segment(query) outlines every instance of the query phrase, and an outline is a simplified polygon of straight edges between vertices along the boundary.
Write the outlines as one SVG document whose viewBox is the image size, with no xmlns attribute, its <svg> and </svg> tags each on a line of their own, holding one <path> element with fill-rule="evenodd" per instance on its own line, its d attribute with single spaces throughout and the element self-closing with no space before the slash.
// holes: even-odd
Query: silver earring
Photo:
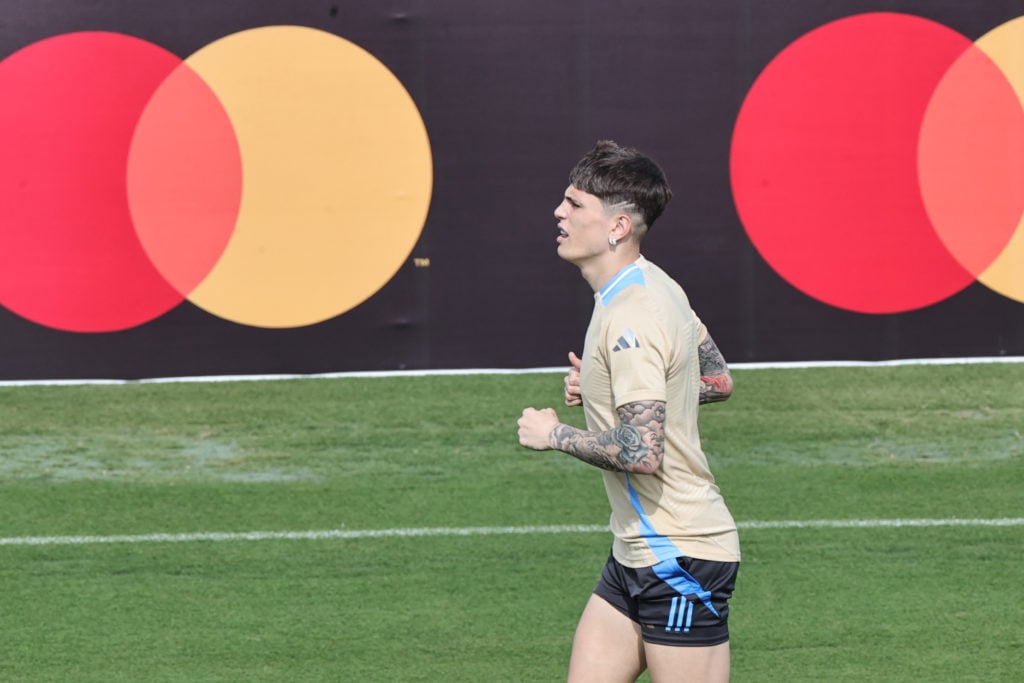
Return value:
<svg viewBox="0 0 1024 683">
<path fill-rule="evenodd" d="M 615 246 L 617 243 L 616 237 L 610 236 L 608 241 L 611 246 Z"/>
</svg>

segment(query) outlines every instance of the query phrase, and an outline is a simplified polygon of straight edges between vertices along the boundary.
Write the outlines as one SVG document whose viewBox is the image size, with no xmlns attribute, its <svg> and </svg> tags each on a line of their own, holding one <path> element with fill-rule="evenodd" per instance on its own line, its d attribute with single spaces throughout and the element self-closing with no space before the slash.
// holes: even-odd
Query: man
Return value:
<svg viewBox="0 0 1024 683">
<path fill-rule="evenodd" d="M 601 469 L 612 510 L 613 551 L 577 625 L 569 668 L 569 681 L 634 681 L 646 668 L 652 681 L 728 681 L 730 668 L 727 616 L 740 556 L 736 526 L 716 486 L 700 443 L 697 422 L 699 404 L 729 398 L 733 383 L 723 357 L 677 283 L 640 254 L 640 242 L 671 199 L 671 190 L 659 165 L 637 151 L 604 140 L 577 163 L 555 216 L 558 220 L 557 254 L 577 266 L 595 293 L 595 309 L 586 335 L 582 358 L 570 353 L 571 368 L 565 380 L 565 404 L 584 407 L 587 431 L 560 423 L 555 410 L 526 408 L 518 422 L 520 444 L 536 450 L 558 449 Z"/>
</svg>

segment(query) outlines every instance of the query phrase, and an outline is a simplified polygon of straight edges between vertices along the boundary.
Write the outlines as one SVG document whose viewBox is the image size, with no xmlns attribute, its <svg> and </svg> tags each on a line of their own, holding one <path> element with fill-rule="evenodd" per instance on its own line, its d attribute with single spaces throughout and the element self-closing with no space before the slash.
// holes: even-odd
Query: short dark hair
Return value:
<svg viewBox="0 0 1024 683">
<path fill-rule="evenodd" d="M 626 203 L 630 204 L 643 221 L 646 228 L 650 228 L 671 199 L 672 193 L 664 173 L 657 163 L 647 156 L 632 148 L 622 147 L 610 140 L 602 140 L 576 164 L 569 176 L 570 184 L 576 188 L 599 198 L 607 205 Z"/>
</svg>

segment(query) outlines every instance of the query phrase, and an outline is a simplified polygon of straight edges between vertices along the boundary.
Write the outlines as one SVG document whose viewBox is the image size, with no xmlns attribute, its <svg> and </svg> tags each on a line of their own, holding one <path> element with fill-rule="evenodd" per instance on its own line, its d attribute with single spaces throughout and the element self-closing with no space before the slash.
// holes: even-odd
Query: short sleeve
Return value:
<svg viewBox="0 0 1024 683">
<path fill-rule="evenodd" d="M 709 335 L 708 329 L 701 319 L 694 313 L 694 317 L 696 328 L 696 337 L 698 346 L 706 341 Z"/>
</svg>

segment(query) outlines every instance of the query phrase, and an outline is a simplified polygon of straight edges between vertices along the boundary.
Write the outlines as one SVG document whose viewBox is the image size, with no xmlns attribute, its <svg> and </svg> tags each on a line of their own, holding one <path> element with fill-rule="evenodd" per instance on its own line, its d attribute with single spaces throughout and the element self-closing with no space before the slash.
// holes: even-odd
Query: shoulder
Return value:
<svg viewBox="0 0 1024 683">
<path fill-rule="evenodd" d="M 656 314 L 656 303 L 651 291 L 646 284 L 634 284 L 619 291 L 604 307 L 604 318 L 606 322 L 611 323 L 627 320 L 641 320 L 650 318 Z"/>
<path fill-rule="evenodd" d="M 689 302 L 688 297 L 680 283 L 665 271 L 653 263 L 646 262 L 645 273 L 649 282 L 649 288 L 655 296 L 663 296 L 689 307 Z"/>
</svg>

